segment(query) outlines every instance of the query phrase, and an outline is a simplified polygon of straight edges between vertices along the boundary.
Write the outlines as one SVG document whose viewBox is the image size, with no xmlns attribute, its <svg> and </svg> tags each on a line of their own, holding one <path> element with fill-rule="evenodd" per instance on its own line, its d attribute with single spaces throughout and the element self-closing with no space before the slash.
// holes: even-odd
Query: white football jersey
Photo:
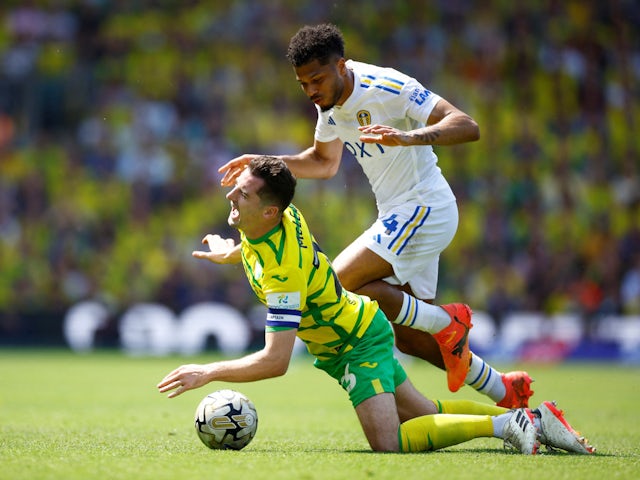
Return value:
<svg viewBox="0 0 640 480">
<path fill-rule="evenodd" d="M 328 142 L 339 138 L 360 164 L 370 183 L 377 202 L 379 213 L 383 215 L 397 206 L 412 203 L 431 206 L 437 206 L 456 200 L 438 165 L 437 158 L 431 145 L 403 147 L 390 147 L 377 144 L 366 144 L 359 141 L 361 133 L 357 128 L 362 125 L 380 124 L 406 131 L 423 127 L 434 107 L 441 97 L 425 88 L 416 80 L 396 70 L 349 60 L 345 64 L 354 72 L 354 91 L 344 103 L 323 113 L 317 105 L 318 117 L 314 138 L 320 142 Z"/>
</svg>

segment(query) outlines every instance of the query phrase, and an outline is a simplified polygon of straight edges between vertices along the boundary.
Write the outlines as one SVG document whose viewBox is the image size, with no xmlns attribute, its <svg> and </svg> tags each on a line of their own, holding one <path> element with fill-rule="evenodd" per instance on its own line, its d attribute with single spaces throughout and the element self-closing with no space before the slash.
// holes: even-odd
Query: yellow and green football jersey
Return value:
<svg viewBox="0 0 640 480">
<path fill-rule="evenodd" d="M 260 238 L 251 240 L 242 235 L 242 259 L 245 272 L 252 288 L 260 300 L 268 309 L 266 324 L 267 332 L 296 328 L 298 337 L 305 342 L 310 353 L 321 361 L 333 359 L 336 355 L 349 351 L 366 330 L 377 310 L 377 304 L 371 300 L 343 289 L 326 255 L 318 247 L 300 211 L 291 204 L 284 212 L 281 224 Z"/>
</svg>

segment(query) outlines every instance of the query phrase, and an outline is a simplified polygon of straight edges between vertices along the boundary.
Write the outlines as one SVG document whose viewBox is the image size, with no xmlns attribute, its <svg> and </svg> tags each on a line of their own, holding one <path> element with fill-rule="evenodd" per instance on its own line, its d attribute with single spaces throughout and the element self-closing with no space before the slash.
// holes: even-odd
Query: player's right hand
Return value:
<svg viewBox="0 0 640 480">
<path fill-rule="evenodd" d="M 183 393 L 188 390 L 201 387 L 209 382 L 207 375 L 207 369 L 205 365 L 191 364 L 184 365 L 174 370 L 164 377 L 157 385 L 157 387 L 160 393 L 170 392 L 167 398 L 173 398 Z"/>
<path fill-rule="evenodd" d="M 221 181 L 221 186 L 226 187 L 234 186 L 237 178 L 252 159 L 261 156 L 254 154 L 244 154 L 229 161 L 218 169 L 219 173 L 225 173 Z"/>
<path fill-rule="evenodd" d="M 193 251 L 192 256 L 199 259 L 205 259 L 218 264 L 238 263 L 241 260 L 240 245 L 236 245 L 234 240 L 230 238 L 223 238 L 216 234 L 208 234 L 203 238 L 202 243 L 209 246 L 209 251 Z"/>
</svg>

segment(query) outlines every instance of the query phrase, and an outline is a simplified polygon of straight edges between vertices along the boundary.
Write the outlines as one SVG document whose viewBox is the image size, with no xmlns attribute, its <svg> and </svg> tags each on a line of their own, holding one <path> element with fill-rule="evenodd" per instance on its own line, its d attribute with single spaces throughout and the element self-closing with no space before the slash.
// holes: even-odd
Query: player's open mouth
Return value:
<svg viewBox="0 0 640 480">
<path fill-rule="evenodd" d="M 239 215 L 239 211 L 236 205 L 232 202 L 231 204 L 231 208 L 229 216 L 232 218 L 237 218 Z"/>
</svg>

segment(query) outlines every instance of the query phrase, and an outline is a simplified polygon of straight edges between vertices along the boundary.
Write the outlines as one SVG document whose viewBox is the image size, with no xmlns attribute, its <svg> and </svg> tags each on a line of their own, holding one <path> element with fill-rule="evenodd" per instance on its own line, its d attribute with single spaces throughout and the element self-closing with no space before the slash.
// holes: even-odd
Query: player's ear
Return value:
<svg viewBox="0 0 640 480">
<path fill-rule="evenodd" d="M 277 217 L 278 217 L 280 210 L 276 205 L 270 205 L 265 207 L 263 211 L 263 215 L 265 219 L 272 220 Z"/>
</svg>

